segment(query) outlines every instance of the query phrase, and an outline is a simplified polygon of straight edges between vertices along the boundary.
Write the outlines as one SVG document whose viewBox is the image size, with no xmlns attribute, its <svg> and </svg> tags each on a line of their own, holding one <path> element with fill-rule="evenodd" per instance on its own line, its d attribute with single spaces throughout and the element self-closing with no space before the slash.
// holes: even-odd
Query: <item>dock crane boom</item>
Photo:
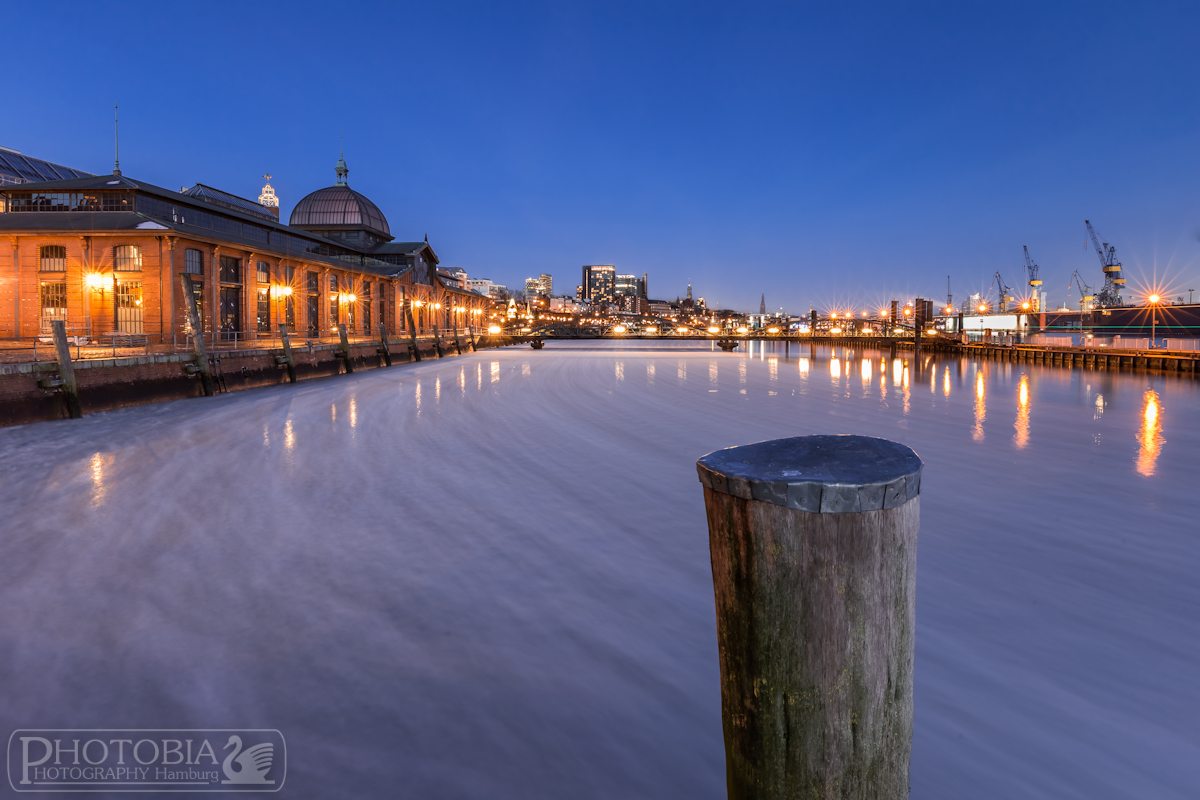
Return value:
<svg viewBox="0 0 1200 800">
<path fill-rule="evenodd" d="M 1072 279 L 1068 286 L 1077 285 L 1081 295 L 1080 307 L 1082 312 L 1088 310 L 1085 306 L 1095 300 L 1092 287 L 1086 284 L 1082 278 L 1078 270 L 1075 270 L 1072 276 Z"/>
<path fill-rule="evenodd" d="M 1094 248 L 1100 261 L 1105 277 L 1105 284 L 1096 298 L 1096 305 L 1103 307 L 1120 305 L 1122 301 L 1120 291 L 1127 281 L 1121 276 L 1122 264 L 1116 260 L 1115 247 L 1101 241 L 1090 222 L 1085 219 L 1085 224 Z"/>
<path fill-rule="evenodd" d="M 1043 284 L 1038 276 L 1039 272 L 1039 267 L 1032 259 L 1028 250 L 1027 246 L 1023 245 L 1026 271 L 1028 276 L 1028 284 L 1032 287 L 1037 287 Z"/>
<path fill-rule="evenodd" d="M 1033 307 L 1035 311 L 1041 311 L 1041 304 L 1039 287 L 1043 284 L 1039 277 L 1039 266 L 1032 259 L 1026 245 L 1023 245 L 1025 265 L 1028 281 L 1028 285 L 1033 288 Z"/>
<path fill-rule="evenodd" d="M 1013 290 L 1007 286 L 998 270 L 994 274 L 993 283 L 997 286 L 999 293 L 999 304 L 998 311 L 1004 312 L 1008 310 L 1008 304 L 1014 300 L 1015 296 Z"/>
</svg>

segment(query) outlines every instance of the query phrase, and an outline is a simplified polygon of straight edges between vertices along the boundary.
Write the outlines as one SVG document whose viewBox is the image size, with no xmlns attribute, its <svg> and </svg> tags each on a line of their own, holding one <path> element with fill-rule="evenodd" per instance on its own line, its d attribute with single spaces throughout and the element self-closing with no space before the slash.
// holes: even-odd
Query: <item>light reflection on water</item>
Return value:
<svg viewBox="0 0 1200 800">
<path fill-rule="evenodd" d="M 1137 460 L 1137 472 L 1146 477 L 1155 475 L 1156 463 L 1164 441 L 1162 434 L 1161 408 L 1158 394 L 1152 389 L 1147 389 L 1143 398 L 1142 425 L 1138 434 L 1138 440 L 1140 447 Z"/>
</svg>

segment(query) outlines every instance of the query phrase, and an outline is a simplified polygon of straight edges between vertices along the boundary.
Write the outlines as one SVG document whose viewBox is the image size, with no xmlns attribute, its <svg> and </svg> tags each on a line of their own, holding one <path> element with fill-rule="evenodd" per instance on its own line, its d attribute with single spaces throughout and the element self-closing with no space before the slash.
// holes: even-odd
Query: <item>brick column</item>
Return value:
<svg viewBox="0 0 1200 800">
<path fill-rule="evenodd" d="M 10 237 L 12 250 L 12 263 L 14 279 L 13 290 L 14 297 L 13 322 L 14 337 L 20 337 L 20 281 L 21 275 L 19 261 L 19 238 L 15 236 Z"/>
<path fill-rule="evenodd" d="M 219 338 L 219 306 L 220 246 L 213 246 L 210 269 L 211 275 L 208 281 L 210 288 L 209 316 L 210 320 L 210 329 L 214 334 L 214 342 Z"/>
<path fill-rule="evenodd" d="M 177 238 L 173 236 L 167 237 L 168 247 L 169 266 L 165 292 L 166 294 L 167 312 L 171 321 L 170 330 L 174 337 L 177 326 L 177 322 L 174 305 L 175 287 L 177 283 L 175 265 L 175 251 Z M 165 329 L 160 332 L 165 335 Z"/>
</svg>

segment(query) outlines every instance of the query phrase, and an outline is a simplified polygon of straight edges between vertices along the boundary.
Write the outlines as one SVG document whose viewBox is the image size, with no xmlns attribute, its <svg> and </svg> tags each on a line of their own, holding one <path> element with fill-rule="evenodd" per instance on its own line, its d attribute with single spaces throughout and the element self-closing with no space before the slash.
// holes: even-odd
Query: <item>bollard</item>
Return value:
<svg viewBox="0 0 1200 800">
<path fill-rule="evenodd" d="M 913 680 L 916 555 L 922 462 L 910 448 L 887 440 L 857 436 L 810 436 L 774 440 L 716 451 L 697 461 L 706 506 L 716 605 L 728 798 L 827 797 L 896 800 L 907 798 L 913 717 Z"/>
</svg>

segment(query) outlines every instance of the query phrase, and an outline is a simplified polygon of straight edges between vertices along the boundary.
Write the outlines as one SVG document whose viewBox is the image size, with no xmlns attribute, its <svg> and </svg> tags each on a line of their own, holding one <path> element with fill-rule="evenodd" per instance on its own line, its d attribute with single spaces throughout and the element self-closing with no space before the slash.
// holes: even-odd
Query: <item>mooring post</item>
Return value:
<svg viewBox="0 0 1200 800">
<path fill-rule="evenodd" d="M 413 360 L 417 362 L 421 361 L 421 356 L 416 336 L 416 327 L 414 315 L 413 316 L 411 301 L 405 301 L 405 311 L 410 341 L 410 345 L 413 355 Z"/>
<path fill-rule="evenodd" d="M 432 326 L 435 349 L 436 354 L 438 358 L 444 357 L 442 345 L 440 339 L 438 327 L 435 321 Z"/>
<path fill-rule="evenodd" d="M 345 325 L 338 325 L 339 341 L 338 350 L 344 363 L 347 375 L 353 372 L 353 364 L 351 359 L 349 343 Z"/>
<path fill-rule="evenodd" d="M 774 440 L 716 451 L 700 459 L 697 466 L 705 497 L 716 604 L 728 797 L 766 799 L 804 796 L 888 800 L 907 800 L 912 732 L 916 555 L 922 462 L 910 448 L 890 441 L 860 436 L 809 436 Z"/>
<path fill-rule="evenodd" d="M 83 417 L 78 394 L 78 389 L 66 334 L 65 321 L 61 320 L 52 320 L 52 327 L 53 339 L 55 345 L 60 377 L 62 381 L 62 390 L 69 417 L 74 420 Z"/>
<path fill-rule="evenodd" d="M 209 397 L 214 395 L 213 380 L 203 339 L 203 331 L 196 303 L 191 275 L 187 273 L 180 273 L 180 277 L 188 314 L 196 356 L 197 371 L 199 375 L 204 396 Z"/>
<path fill-rule="evenodd" d="M 280 323 L 280 329 L 282 344 L 284 352 L 285 364 L 288 376 L 289 382 L 294 384 L 296 381 L 296 375 L 293 356 L 290 343 L 289 335 L 286 323 Z"/>
<path fill-rule="evenodd" d="M 388 343 L 386 324 L 382 323 L 380 325 L 380 332 L 381 346 L 379 352 L 383 357 L 385 365 L 389 367 L 392 366 L 390 351 Z"/>
</svg>

